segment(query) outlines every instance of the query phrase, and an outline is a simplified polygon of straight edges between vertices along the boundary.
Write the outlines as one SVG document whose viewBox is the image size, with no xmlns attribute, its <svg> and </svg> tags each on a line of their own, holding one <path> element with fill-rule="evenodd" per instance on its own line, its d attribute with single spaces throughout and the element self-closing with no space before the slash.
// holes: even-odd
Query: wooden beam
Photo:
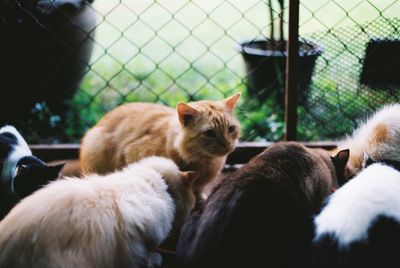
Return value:
<svg viewBox="0 0 400 268">
<path fill-rule="evenodd" d="M 55 145 L 30 145 L 33 154 L 45 161 L 65 160 L 72 159 L 79 159 L 79 144 L 57 144 Z M 239 143 L 234 151 L 228 156 L 227 163 L 231 165 L 236 164 L 242 164 L 247 162 L 253 157 L 260 153 L 269 146 L 274 143 L 268 142 L 262 142 L 258 143 L 254 142 L 245 142 L 243 143 Z M 329 150 L 336 148 L 337 144 L 334 142 L 302 142 L 305 146 L 312 148 L 321 148 Z"/>
<path fill-rule="evenodd" d="M 33 154 L 44 161 L 64 160 L 71 159 L 78 159 L 79 157 L 79 149 L 80 145 L 78 144 L 54 144 L 49 145 L 45 144 L 46 145 L 40 144 L 36 144 L 34 145 L 30 145 Z"/>
</svg>

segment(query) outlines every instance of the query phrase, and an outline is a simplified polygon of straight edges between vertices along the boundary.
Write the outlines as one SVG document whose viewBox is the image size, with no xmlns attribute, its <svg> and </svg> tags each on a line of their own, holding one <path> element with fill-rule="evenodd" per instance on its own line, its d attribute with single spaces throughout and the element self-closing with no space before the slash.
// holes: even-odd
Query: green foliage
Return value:
<svg viewBox="0 0 400 268">
<path fill-rule="evenodd" d="M 241 139 L 243 141 L 278 141 L 283 139 L 284 133 L 284 111 L 281 105 L 277 105 L 274 95 L 262 102 L 256 99 L 251 98 L 246 94 L 244 94 L 243 99 L 238 109 L 237 115 L 241 123 L 242 132 Z"/>
<path fill-rule="evenodd" d="M 103 115 L 115 107 L 126 102 L 136 102 L 140 101 L 155 102 L 175 107 L 177 103 L 207 99 L 221 99 L 239 91 L 243 93 L 236 111 L 237 116 L 241 123 L 242 132 L 241 141 L 278 141 L 284 138 L 284 111 L 282 104 L 278 106 L 276 92 L 263 102 L 248 96 L 245 84 L 238 79 L 234 81 L 218 81 L 221 83 L 212 85 L 206 84 L 201 88 L 191 94 L 175 85 L 165 88 L 156 81 L 145 77 L 135 76 L 126 81 L 119 81 L 126 86 L 121 87 L 118 92 L 113 87 L 109 86 L 97 92 L 93 91 L 94 85 L 99 84 L 96 77 L 85 79 L 80 89 L 74 97 L 71 103 L 67 118 L 63 120 L 58 116 L 52 113 L 44 103 L 37 105 L 27 123 L 36 135 L 31 135 L 29 142 L 36 143 L 79 142 L 86 130 L 97 123 Z M 356 122 L 350 118 L 361 117 L 369 104 L 368 97 L 368 91 L 362 92 L 355 92 L 350 97 L 348 91 L 339 87 L 331 80 L 314 81 L 310 89 L 311 95 L 314 89 L 321 95 L 316 102 L 298 107 L 298 117 L 299 121 L 297 129 L 299 140 L 316 140 L 333 139 L 350 132 Z M 326 120 L 341 122 L 335 126 L 336 130 L 335 136 L 332 135 L 332 131 L 326 127 Z M 127 90 L 136 84 L 146 84 L 146 87 L 141 87 L 131 90 Z M 320 85 L 324 85 L 325 90 L 321 94 Z M 353 102 L 356 97 L 358 102 Z M 333 115 L 332 110 L 337 111 Z"/>
<path fill-rule="evenodd" d="M 79 143 L 86 130 L 96 124 L 102 117 L 106 113 L 117 106 L 127 102 L 153 102 L 175 107 L 177 103 L 207 99 L 218 100 L 231 95 L 238 91 L 243 93 L 241 100 L 236 111 L 242 127 L 241 141 L 278 141 L 284 138 L 284 109 L 277 91 L 273 93 L 263 102 L 249 96 L 242 76 L 225 67 L 210 65 L 178 71 L 174 66 L 163 66 L 163 70 L 155 69 L 149 71 L 147 67 L 138 66 L 139 72 L 133 73 L 123 69 L 118 65 L 97 64 L 97 72 L 89 72 L 83 79 L 79 89 L 71 101 L 69 110 L 66 118 L 62 118 L 58 115 L 51 112 L 44 102 L 37 104 L 30 117 L 20 125 L 26 127 L 23 133 L 28 133 L 28 143 Z M 350 86 L 341 83 L 342 73 L 338 74 L 324 70 L 314 77 L 309 89 L 308 102 L 303 106 L 298 107 L 298 120 L 297 131 L 299 140 L 328 140 L 336 139 L 350 132 L 357 124 L 356 120 L 364 117 L 369 113 L 380 107 L 385 103 L 396 101 L 396 94 L 388 94 L 388 92 L 361 86 L 354 82 Z M 346 77 L 347 81 L 354 81 L 354 78 Z M 112 74 L 111 69 L 118 70 Z M 100 74 L 108 76 L 103 78 Z M 109 70 L 103 72 L 103 68 Z"/>
<path fill-rule="evenodd" d="M 106 112 L 125 102 L 155 102 L 175 107 L 177 103 L 207 99 L 221 99 L 237 92 L 242 92 L 242 97 L 236 110 L 236 114 L 241 123 L 242 132 L 241 141 L 278 141 L 284 138 L 284 108 L 277 103 L 277 93 L 272 94 L 269 98 L 262 102 L 248 96 L 244 82 L 237 78 L 228 75 L 211 85 L 207 83 L 196 91 L 191 91 L 170 81 L 159 82 L 159 77 L 152 78 L 144 75 L 125 77 L 125 81 L 120 79 L 118 90 L 109 84 L 104 86 L 102 90 L 94 91 L 102 85 L 101 79 L 94 76 L 86 78 L 71 102 L 67 118 L 63 118 L 51 112 L 45 103 L 39 103 L 32 111 L 32 116 L 25 122 L 30 132 L 28 143 L 62 143 L 79 142 L 86 130 L 96 124 Z M 304 106 L 298 106 L 298 122 L 297 131 L 299 140 L 318 140 L 335 139 L 350 132 L 357 123 L 353 118 L 362 118 L 375 107 L 371 107 L 371 96 L 387 101 L 394 100 L 389 98 L 386 92 L 378 92 L 372 89 L 364 88 L 364 90 L 350 91 L 340 86 L 331 79 L 314 80 L 310 88 L 311 101 Z M 188 81 L 196 80 L 198 75 L 194 72 L 187 76 Z M 334 122 L 339 122 L 334 125 L 335 133 L 328 126 Z"/>
<path fill-rule="evenodd" d="M 28 143 L 55 143 L 59 141 L 59 139 L 53 137 L 59 137 L 62 135 L 60 129 L 62 122 L 62 118 L 58 115 L 53 113 L 46 104 L 45 102 L 41 102 L 36 104 L 34 108 L 32 109 L 30 117 L 23 119 L 19 122 L 16 123 L 17 128 L 21 130 L 25 134 L 24 136 Z"/>
<path fill-rule="evenodd" d="M 100 86 L 101 80 L 94 76 L 87 78 L 73 99 L 66 128 L 66 132 L 69 138 L 69 142 L 79 142 L 85 131 L 99 121 L 102 116 L 114 107 L 126 102 L 154 102 L 164 104 L 174 108 L 177 103 L 207 99 L 218 100 L 229 96 L 237 92 L 243 92 L 242 97 L 236 111 L 238 117 L 242 126 L 242 131 L 241 140 L 246 141 L 274 141 L 281 140 L 284 134 L 283 111 L 281 107 L 277 107 L 274 95 L 269 98 L 265 102 L 261 102 L 248 96 L 246 92 L 246 86 L 240 79 L 231 75 L 221 75 L 222 78 L 213 80 L 213 84 L 207 83 L 196 91 L 181 87 L 173 81 L 164 81 L 161 84 L 158 76 L 154 76 L 137 75 L 124 78 L 126 81 L 119 81 L 118 93 L 115 94 L 116 89 L 109 85 L 98 92 L 93 92 L 94 85 Z M 190 76 L 185 77 L 189 81 L 194 81 L 198 79 L 199 74 L 194 72 L 189 72 Z M 135 84 L 141 86 L 134 88 Z"/>
</svg>

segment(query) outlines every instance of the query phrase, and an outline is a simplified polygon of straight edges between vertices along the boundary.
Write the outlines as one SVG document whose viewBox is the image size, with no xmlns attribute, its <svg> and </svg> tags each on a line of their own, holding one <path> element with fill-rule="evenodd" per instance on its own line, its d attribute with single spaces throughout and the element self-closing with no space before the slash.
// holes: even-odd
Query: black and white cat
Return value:
<svg viewBox="0 0 400 268">
<path fill-rule="evenodd" d="M 336 268 L 350 267 L 354 268 L 361 267 L 365 268 L 392 267 L 399 267 L 398 254 L 398 248 L 400 244 L 400 181 L 399 162 L 387 160 L 375 164 L 370 158 L 366 163 L 366 168 L 334 193 L 328 200 L 326 205 L 319 215 L 315 218 L 316 232 L 313 244 L 313 267 Z"/>
<path fill-rule="evenodd" d="M 0 213 L 0 219 L 5 216 L 12 207 L 21 199 L 32 193 L 49 182 L 57 178 L 64 164 L 49 166 L 41 160 L 31 154 L 32 153 L 27 143 L 18 131 L 13 126 L 9 126 L 0 127 Z"/>
</svg>

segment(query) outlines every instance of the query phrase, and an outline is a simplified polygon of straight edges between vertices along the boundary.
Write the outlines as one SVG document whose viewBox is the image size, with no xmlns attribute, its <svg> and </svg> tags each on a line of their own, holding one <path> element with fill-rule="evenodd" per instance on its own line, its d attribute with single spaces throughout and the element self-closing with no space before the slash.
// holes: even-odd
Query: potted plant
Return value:
<svg viewBox="0 0 400 268">
<path fill-rule="evenodd" d="M 261 40 L 255 40 L 241 43 L 237 48 L 242 55 L 245 63 L 247 79 L 247 87 L 249 96 L 262 101 L 269 97 L 275 96 L 279 104 L 283 107 L 284 97 L 285 79 L 286 55 L 287 57 L 286 46 L 287 40 L 284 39 L 284 0 L 277 0 L 279 8 L 279 37 L 275 40 L 275 24 L 273 16 L 274 10 L 272 6 L 272 0 L 268 0 L 268 4 L 271 21 L 269 29 L 270 35 L 269 39 Z M 323 47 L 315 42 L 304 40 L 299 40 L 299 65 L 300 79 L 298 89 L 298 102 L 304 105 L 307 99 L 309 86 L 317 57 L 324 51 Z"/>
<path fill-rule="evenodd" d="M 32 119 L 36 107 L 45 105 L 57 120 L 49 123 L 56 123 L 60 125 L 65 119 L 69 104 L 79 85 L 80 80 L 84 76 L 93 48 L 93 41 L 91 37 L 96 25 L 96 14 L 88 5 L 86 0 L 18 0 L 12 1 L 0 0 L 0 33 L 2 37 L 0 44 L 0 83 L 1 87 L 0 102 L 1 111 L 0 124 L 14 124 L 20 128 L 25 127 L 28 121 Z"/>
<path fill-rule="evenodd" d="M 360 76 L 360 83 L 371 87 L 374 89 L 383 89 L 397 91 L 400 84 L 400 77 L 398 67 L 400 64 L 400 39 L 396 38 L 371 38 L 366 45 L 365 56 L 363 63 L 363 67 Z"/>
</svg>

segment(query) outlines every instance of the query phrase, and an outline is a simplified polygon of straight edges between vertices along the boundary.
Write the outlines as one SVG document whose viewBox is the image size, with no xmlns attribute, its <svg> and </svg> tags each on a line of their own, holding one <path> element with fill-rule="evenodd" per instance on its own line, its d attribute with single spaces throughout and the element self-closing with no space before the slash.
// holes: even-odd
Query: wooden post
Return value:
<svg viewBox="0 0 400 268">
<path fill-rule="evenodd" d="M 289 0 L 289 32 L 287 46 L 286 72 L 285 91 L 285 141 L 291 141 L 296 140 L 297 128 L 297 97 L 298 75 L 298 46 L 299 10 L 299 0 Z"/>
</svg>

